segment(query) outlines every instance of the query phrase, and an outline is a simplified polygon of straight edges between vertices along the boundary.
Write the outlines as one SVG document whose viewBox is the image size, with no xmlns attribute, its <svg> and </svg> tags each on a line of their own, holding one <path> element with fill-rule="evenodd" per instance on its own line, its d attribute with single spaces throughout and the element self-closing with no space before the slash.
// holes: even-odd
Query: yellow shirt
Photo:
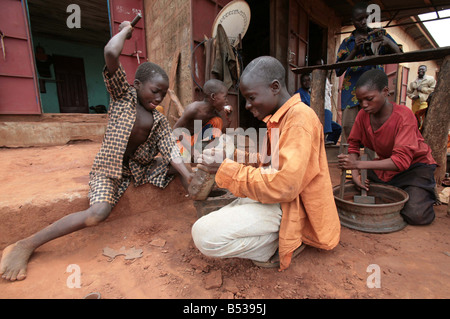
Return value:
<svg viewBox="0 0 450 319">
<path fill-rule="evenodd" d="M 216 182 L 219 187 L 228 188 L 236 197 L 247 197 L 262 203 L 280 203 L 283 214 L 280 227 L 279 238 L 280 271 L 286 269 L 290 264 L 293 251 L 303 243 L 322 249 L 332 249 L 338 244 L 340 236 L 340 224 L 334 199 L 324 144 L 323 128 L 314 111 L 300 100 L 299 94 L 294 94 L 274 115 L 264 118 L 268 129 L 265 143 L 272 152 L 272 157 L 278 155 L 279 162 L 270 169 L 261 166 L 255 167 L 227 159 L 221 165 L 216 175 Z M 279 136 L 277 145 L 270 148 L 271 134 L 274 128 L 278 129 Z M 257 157 L 264 163 L 266 156 L 264 152 Z"/>
</svg>

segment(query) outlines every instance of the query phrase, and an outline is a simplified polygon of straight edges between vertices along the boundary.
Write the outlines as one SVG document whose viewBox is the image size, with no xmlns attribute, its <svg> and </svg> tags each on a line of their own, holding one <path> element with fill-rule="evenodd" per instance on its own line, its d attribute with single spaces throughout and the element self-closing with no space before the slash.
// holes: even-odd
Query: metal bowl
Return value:
<svg viewBox="0 0 450 319">
<path fill-rule="evenodd" d="M 230 191 L 226 190 L 228 189 L 214 188 L 209 194 L 208 198 L 205 200 L 194 200 L 194 205 L 197 211 L 197 217 L 200 218 L 205 215 L 209 214 L 211 212 L 219 209 L 237 199 Z"/>
<path fill-rule="evenodd" d="M 380 184 L 371 184 L 367 196 L 375 196 L 375 204 L 361 204 L 353 202 L 353 197 L 361 193 L 353 183 L 344 184 L 344 199 L 339 198 L 340 185 L 334 187 L 333 192 L 341 224 L 346 227 L 364 232 L 377 233 L 387 233 L 397 231 L 402 229 L 407 225 L 400 213 L 406 203 L 409 199 L 408 193 L 399 188 L 393 186 Z"/>
</svg>

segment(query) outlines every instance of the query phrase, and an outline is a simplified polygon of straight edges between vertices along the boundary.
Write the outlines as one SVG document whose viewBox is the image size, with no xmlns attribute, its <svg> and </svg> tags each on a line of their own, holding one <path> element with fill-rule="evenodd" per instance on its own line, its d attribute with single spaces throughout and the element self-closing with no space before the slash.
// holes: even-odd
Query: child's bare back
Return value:
<svg viewBox="0 0 450 319">
<path fill-rule="evenodd" d="M 196 101 L 186 106 L 182 116 L 173 127 L 174 129 L 182 127 L 188 129 L 192 135 L 194 132 L 194 120 L 201 120 L 203 126 L 214 117 L 221 117 L 219 112 L 223 111 L 228 115 L 232 110 L 224 107 L 228 104 L 227 94 L 228 96 L 228 90 L 222 81 L 213 79 L 206 82 L 203 88 L 204 100 L 200 101 Z"/>
<path fill-rule="evenodd" d="M 191 104 L 187 106 L 185 110 L 186 116 L 189 119 L 184 127 L 188 129 L 192 135 L 194 132 L 194 120 L 201 120 L 203 126 L 210 120 L 214 117 L 220 116 L 218 112 L 208 102 L 204 101 L 196 101 Z"/>
</svg>

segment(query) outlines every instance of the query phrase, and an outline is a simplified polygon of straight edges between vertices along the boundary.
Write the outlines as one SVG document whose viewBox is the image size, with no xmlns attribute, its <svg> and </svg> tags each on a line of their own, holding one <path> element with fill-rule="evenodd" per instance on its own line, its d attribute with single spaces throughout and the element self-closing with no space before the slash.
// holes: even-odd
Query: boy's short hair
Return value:
<svg viewBox="0 0 450 319">
<path fill-rule="evenodd" d="M 227 92 L 227 88 L 225 85 L 223 81 L 216 79 L 211 79 L 207 81 L 204 83 L 202 90 L 205 95 L 208 96 L 214 93 L 220 92 L 222 90 L 226 90 Z"/>
<path fill-rule="evenodd" d="M 260 80 L 264 81 L 268 84 L 271 84 L 274 80 L 278 80 L 281 85 L 285 87 L 285 76 L 286 72 L 283 66 L 280 61 L 273 57 L 269 56 L 261 56 L 251 61 L 245 68 L 242 74 L 241 78 L 246 76 L 250 74 L 258 76 Z"/>
<path fill-rule="evenodd" d="M 156 75 L 160 75 L 164 78 L 163 79 L 169 82 L 169 79 L 167 73 L 158 65 L 154 63 L 150 62 L 145 62 L 141 64 L 140 64 L 137 69 L 135 75 L 135 79 L 136 79 L 143 83 L 152 80 Z"/>
<path fill-rule="evenodd" d="M 356 3 L 352 8 L 352 18 L 353 18 L 361 11 L 367 11 L 368 5 L 369 4 L 365 1 L 361 1 L 363 2 Z"/>
<path fill-rule="evenodd" d="M 304 80 L 302 79 L 305 78 L 307 76 L 311 78 L 311 74 L 309 73 L 302 73 L 300 77 L 300 81 Z"/>
<path fill-rule="evenodd" d="M 356 83 L 355 88 L 355 89 L 366 86 L 369 86 L 370 89 L 376 89 L 381 92 L 385 87 L 388 87 L 388 78 L 384 71 L 379 69 L 374 69 L 364 72 Z"/>
</svg>

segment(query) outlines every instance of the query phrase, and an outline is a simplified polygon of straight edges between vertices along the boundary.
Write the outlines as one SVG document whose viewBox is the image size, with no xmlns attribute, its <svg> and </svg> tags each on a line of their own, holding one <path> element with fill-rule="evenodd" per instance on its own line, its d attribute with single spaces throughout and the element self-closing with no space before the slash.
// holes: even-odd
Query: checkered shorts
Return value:
<svg viewBox="0 0 450 319">
<path fill-rule="evenodd" d="M 124 168 L 124 175 L 119 179 L 112 178 L 90 172 L 89 190 L 88 197 L 90 201 L 91 206 L 96 203 L 107 202 L 113 207 L 115 206 L 123 194 L 129 186 L 132 180 L 132 176 L 129 170 Z"/>
</svg>

